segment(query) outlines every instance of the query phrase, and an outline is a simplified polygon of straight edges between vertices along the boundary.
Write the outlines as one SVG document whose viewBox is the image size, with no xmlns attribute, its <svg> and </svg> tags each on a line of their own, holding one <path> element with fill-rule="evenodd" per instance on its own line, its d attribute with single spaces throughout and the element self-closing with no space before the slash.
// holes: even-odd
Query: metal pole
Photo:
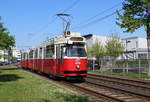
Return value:
<svg viewBox="0 0 150 102">
<path fill-rule="evenodd" d="M 128 60 L 127 58 L 126 68 L 126 72 L 128 75 L 128 69 L 129 71 L 128 64 Z"/>
<path fill-rule="evenodd" d="M 126 63 L 126 59 L 125 61 L 124 59 L 125 63 L 123 63 L 123 75 L 125 75 L 125 71 Z"/>
<path fill-rule="evenodd" d="M 141 62 L 139 58 L 139 78 L 141 78 Z"/>
<path fill-rule="evenodd" d="M 126 55 L 126 71 L 128 74 L 128 58 L 127 54 Z M 128 41 L 126 38 L 126 53 L 127 53 L 127 48 L 127 44 L 131 42 L 132 41 Z"/>
<path fill-rule="evenodd" d="M 94 72 L 94 68 L 95 62 L 93 57 L 93 59 L 93 70 Z"/>
<path fill-rule="evenodd" d="M 128 64 L 127 51 L 127 43 L 128 43 L 126 39 L 126 73 L 128 73 Z"/>
</svg>

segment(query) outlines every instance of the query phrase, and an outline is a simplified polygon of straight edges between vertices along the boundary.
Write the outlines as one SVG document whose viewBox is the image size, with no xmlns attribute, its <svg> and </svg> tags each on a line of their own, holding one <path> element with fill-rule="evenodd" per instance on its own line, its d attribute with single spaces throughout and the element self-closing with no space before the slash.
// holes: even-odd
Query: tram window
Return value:
<svg viewBox="0 0 150 102">
<path fill-rule="evenodd" d="M 38 58 L 38 49 L 36 49 L 35 52 L 35 58 Z"/>
<path fill-rule="evenodd" d="M 21 59 L 24 59 L 24 53 L 21 54 Z"/>
<path fill-rule="evenodd" d="M 24 59 L 27 59 L 27 53 L 24 53 Z"/>
<path fill-rule="evenodd" d="M 40 48 L 39 55 L 39 59 L 43 58 L 42 57 L 42 48 Z"/>
<path fill-rule="evenodd" d="M 26 59 L 26 53 L 23 54 L 23 59 Z"/>
<path fill-rule="evenodd" d="M 84 46 L 85 45 L 71 45 L 67 46 L 67 47 L 64 55 L 68 57 L 86 57 L 86 52 Z"/>
<path fill-rule="evenodd" d="M 25 53 L 23 53 L 22 52 L 21 57 L 22 60 L 25 59 Z"/>
<path fill-rule="evenodd" d="M 23 54 L 21 54 L 21 60 L 23 60 Z"/>
<path fill-rule="evenodd" d="M 61 49 L 59 45 L 56 47 L 56 57 L 59 58 L 61 57 Z"/>
<path fill-rule="evenodd" d="M 29 58 L 33 58 L 33 51 L 32 49 L 29 53 Z"/>
<path fill-rule="evenodd" d="M 26 53 L 26 59 L 30 58 L 29 57 L 28 53 Z"/>
<path fill-rule="evenodd" d="M 54 45 L 50 45 L 46 46 L 46 51 L 45 56 L 46 58 L 53 57 L 54 53 Z"/>
</svg>

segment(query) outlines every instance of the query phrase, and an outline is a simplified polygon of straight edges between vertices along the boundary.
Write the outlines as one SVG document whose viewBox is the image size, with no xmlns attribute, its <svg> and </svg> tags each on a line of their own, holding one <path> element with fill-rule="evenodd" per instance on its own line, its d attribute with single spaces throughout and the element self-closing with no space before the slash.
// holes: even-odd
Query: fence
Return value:
<svg viewBox="0 0 150 102">
<path fill-rule="evenodd" d="M 148 70 L 148 59 L 134 59 L 130 60 L 132 59 L 128 60 L 127 59 L 125 60 L 102 60 L 101 59 L 100 64 L 98 62 L 91 60 L 88 61 L 88 66 L 89 70 L 98 70 L 102 72 L 103 74 L 105 73 L 109 74 L 108 73 L 112 74 L 114 73 L 118 73 L 123 75 L 127 75 L 133 73 L 131 74 L 135 74 L 140 78 L 144 77 L 142 76 L 146 74 L 147 74 Z"/>
</svg>

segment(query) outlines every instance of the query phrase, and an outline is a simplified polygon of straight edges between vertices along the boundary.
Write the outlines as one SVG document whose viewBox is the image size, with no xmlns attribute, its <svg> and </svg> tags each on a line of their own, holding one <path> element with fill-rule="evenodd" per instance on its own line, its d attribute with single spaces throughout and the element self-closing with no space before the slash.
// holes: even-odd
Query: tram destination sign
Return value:
<svg viewBox="0 0 150 102">
<path fill-rule="evenodd" d="M 71 37 L 70 40 L 75 41 L 83 41 L 83 38 L 81 37 Z"/>
</svg>

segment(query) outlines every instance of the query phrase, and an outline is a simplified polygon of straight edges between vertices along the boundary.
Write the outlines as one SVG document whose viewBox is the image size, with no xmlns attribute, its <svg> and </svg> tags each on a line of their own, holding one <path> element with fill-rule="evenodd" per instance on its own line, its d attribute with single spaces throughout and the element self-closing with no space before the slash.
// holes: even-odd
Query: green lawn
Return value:
<svg viewBox="0 0 150 102">
<path fill-rule="evenodd" d="M 87 97 L 79 96 L 67 91 L 67 90 L 64 89 L 53 84 L 46 80 L 44 80 L 37 76 L 19 69 L 14 66 L 0 66 L 0 102 L 90 102 Z"/>
</svg>

